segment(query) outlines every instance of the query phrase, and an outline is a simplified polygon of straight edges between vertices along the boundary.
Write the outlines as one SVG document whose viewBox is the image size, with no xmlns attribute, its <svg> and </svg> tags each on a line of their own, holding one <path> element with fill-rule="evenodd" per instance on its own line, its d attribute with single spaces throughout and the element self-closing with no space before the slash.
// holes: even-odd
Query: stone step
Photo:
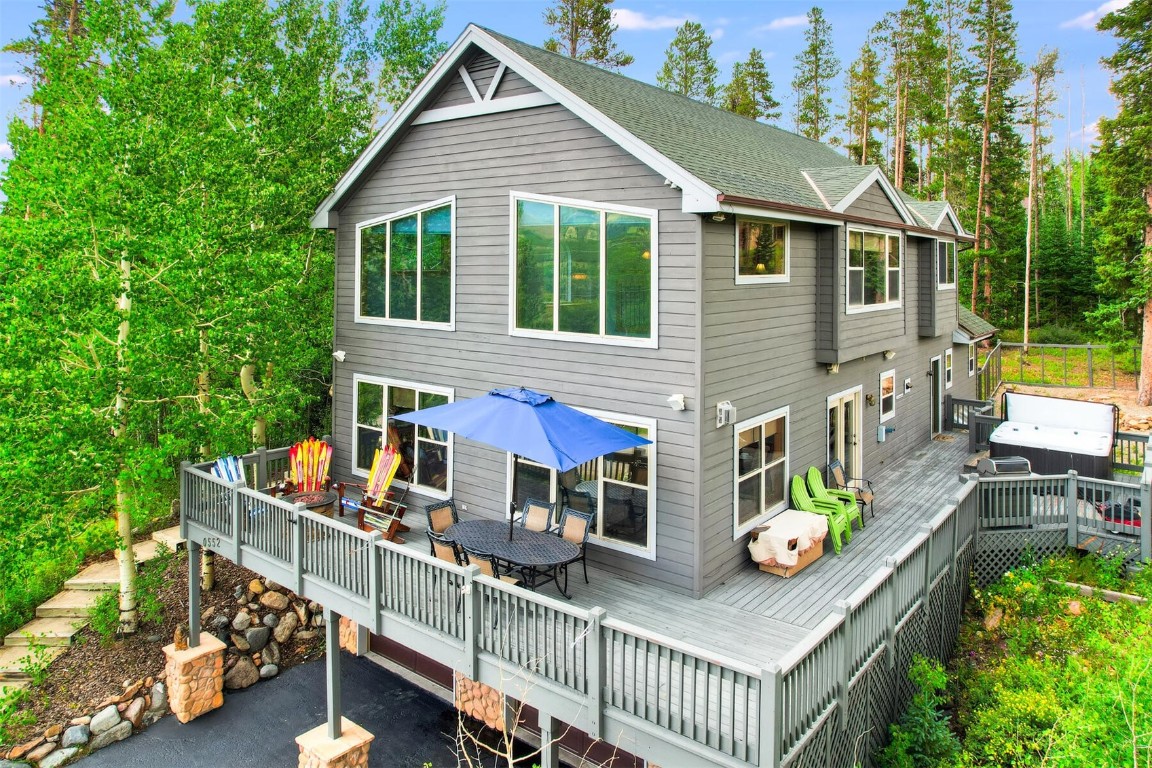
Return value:
<svg viewBox="0 0 1152 768">
<path fill-rule="evenodd" d="M 114 559 L 95 563 L 87 567 L 74 577 L 65 582 L 65 589 L 78 590 L 95 590 L 102 591 L 117 588 L 119 583 L 119 563 Z"/>
<path fill-rule="evenodd" d="M 153 559 L 156 555 L 160 543 L 154 539 L 148 539 L 135 543 L 133 547 L 134 556 L 137 563 L 144 562 Z M 118 563 L 120 556 L 120 549 L 114 550 L 114 558 Z"/>
<path fill-rule="evenodd" d="M 8 681 L 6 682 L 0 682 L 0 699 L 4 699 L 2 698 L 11 691 L 29 688 L 29 681 Z"/>
<path fill-rule="evenodd" d="M 28 646 L 0 646 L 0 686 L 4 682 L 28 680 L 28 675 L 25 671 L 24 659 L 35 654 Z M 39 659 L 48 664 L 67 650 L 63 647 L 46 647 L 38 651 Z"/>
<path fill-rule="evenodd" d="M 185 539 L 181 537 L 179 525 L 156 531 L 152 535 L 153 540 L 166 544 L 170 550 L 175 551 L 181 546 L 185 544 Z"/>
<path fill-rule="evenodd" d="M 73 618 L 38 618 L 5 637 L 5 646 L 28 646 L 33 642 L 40 645 L 54 647 L 70 645 L 74 636 L 85 625 L 86 621 Z"/>
<path fill-rule="evenodd" d="M 36 611 L 36 616 L 42 618 L 56 618 L 61 617 L 84 618 L 88 617 L 89 609 L 101 598 L 101 593 L 93 590 L 64 590 L 38 607 Z"/>
</svg>

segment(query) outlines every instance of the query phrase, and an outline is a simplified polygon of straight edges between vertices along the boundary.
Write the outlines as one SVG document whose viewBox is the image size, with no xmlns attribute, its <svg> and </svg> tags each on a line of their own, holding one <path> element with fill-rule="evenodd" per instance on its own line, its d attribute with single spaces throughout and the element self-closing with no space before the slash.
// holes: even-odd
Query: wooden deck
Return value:
<svg viewBox="0 0 1152 768">
<path fill-rule="evenodd" d="M 965 434 L 946 434 L 909 455 L 893 462 L 872 477 L 877 494 L 875 518 L 865 515 L 865 530 L 854 532 L 851 544 L 845 544 L 838 557 L 828 545 L 822 558 L 788 580 L 759 570 L 752 561 L 700 600 L 629 580 L 590 565 L 589 584 L 585 584 L 579 567 L 570 573 L 569 588 L 576 606 L 604 608 L 611 617 L 681 641 L 710 652 L 742 660 L 753 665 L 767 665 L 794 647 L 833 610 L 836 602 L 847 597 L 917 533 L 919 527 L 948 505 L 960 488 L 960 472 L 967 456 L 967 440 Z M 427 551 L 419 510 L 413 509 L 405 519 L 414 529 L 406 535 L 407 545 Z M 556 598 L 553 585 L 543 585 L 541 593 Z"/>
</svg>

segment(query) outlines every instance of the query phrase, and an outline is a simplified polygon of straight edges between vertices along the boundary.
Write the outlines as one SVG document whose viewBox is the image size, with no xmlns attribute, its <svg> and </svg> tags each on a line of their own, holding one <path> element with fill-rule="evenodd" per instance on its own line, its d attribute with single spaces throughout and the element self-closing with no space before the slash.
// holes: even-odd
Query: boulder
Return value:
<svg viewBox="0 0 1152 768">
<path fill-rule="evenodd" d="M 69 747 L 59 749 L 53 752 L 41 761 L 39 768 L 58 768 L 76 755 L 79 750 L 77 747 Z"/>
<path fill-rule="evenodd" d="M 268 663 L 279 665 L 281 661 L 281 652 L 280 645 L 274 640 L 270 640 L 262 652 L 262 656 L 265 662 Z"/>
<path fill-rule="evenodd" d="M 93 737 L 90 744 L 90 749 L 94 751 L 126 738 L 132 734 L 132 724 L 127 721 L 121 721 L 119 724 L 108 730 Z"/>
<path fill-rule="evenodd" d="M 267 645 L 271 631 L 267 626 L 260 626 L 248 629 L 245 635 L 245 639 L 249 646 L 249 648 L 253 653 L 261 651 Z"/>
<path fill-rule="evenodd" d="M 248 591 L 256 595 L 260 595 L 264 593 L 266 589 L 264 584 L 258 579 L 254 579 L 249 582 Z"/>
<path fill-rule="evenodd" d="M 213 617 L 210 625 L 212 629 L 218 632 L 219 631 L 227 629 L 232 623 L 228 616 L 224 614 L 220 614 Z"/>
<path fill-rule="evenodd" d="M 268 663 L 262 666 L 259 671 L 260 678 L 267 679 L 276 676 L 280 670 L 277 665 Z"/>
<path fill-rule="evenodd" d="M 238 634 L 233 634 L 229 637 L 232 643 L 239 651 L 246 652 L 248 651 L 250 647 L 248 642 L 245 637 Z"/>
<path fill-rule="evenodd" d="M 89 727 L 84 724 L 71 726 L 64 731 L 61 746 L 65 748 L 76 747 L 82 746 L 87 744 L 91 735 Z"/>
<path fill-rule="evenodd" d="M 38 763 L 55 750 L 57 746 L 55 742 L 46 742 L 33 750 L 26 755 L 26 759 L 31 762 Z"/>
<path fill-rule="evenodd" d="M 307 631 L 296 632 L 295 639 L 300 642 L 307 642 L 315 639 L 319 633 L 314 630 L 305 630 Z"/>
<path fill-rule="evenodd" d="M 237 690 L 249 687 L 260 679 L 260 673 L 250 658 L 242 655 L 231 670 L 224 676 L 224 687 L 229 690 Z"/>
<path fill-rule="evenodd" d="M 124 719 L 132 723 L 133 727 L 137 729 L 141 728 L 145 709 L 145 701 L 143 697 L 137 697 L 131 701 L 123 714 Z"/>
<path fill-rule="evenodd" d="M 94 735 L 101 735 L 118 725 L 122 720 L 116 706 L 114 705 L 109 705 L 93 716 L 90 726 L 91 733 Z"/>
<path fill-rule="evenodd" d="M 22 758 L 44 742 L 43 736 L 12 748 L 7 757 L 12 760 L 18 760 Z"/>
<path fill-rule="evenodd" d="M 289 607 L 290 602 L 283 593 L 275 591 L 269 591 L 261 595 L 259 599 L 260 604 L 274 611 L 282 611 Z"/>
<path fill-rule="evenodd" d="M 63 730 L 62 726 L 57 724 L 51 726 L 43 732 L 46 740 L 55 740 L 59 737 Z"/>
<path fill-rule="evenodd" d="M 150 722 L 155 720 L 167 713 L 168 709 L 168 704 L 167 693 L 165 683 L 161 681 L 156 681 L 151 689 L 151 703 L 145 714 L 145 720 Z"/>
<path fill-rule="evenodd" d="M 284 591 L 284 587 L 270 579 L 265 579 L 265 586 L 268 591 L 277 591 L 282 592 Z"/>
<path fill-rule="evenodd" d="M 280 622 L 279 616 L 275 613 L 269 613 L 263 617 L 263 624 L 269 628 L 275 628 Z"/>
<path fill-rule="evenodd" d="M 286 613 L 274 631 L 274 639 L 279 643 L 283 643 L 288 640 L 299 626 L 299 621 L 295 613 Z"/>
<path fill-rule="evenodd" d="M 232 628 L 238 632 L 242 632 L 248 628 L 251 624 L 251 615 L 246 611 L 240 611 L 232 622 Z"/>
</svg>

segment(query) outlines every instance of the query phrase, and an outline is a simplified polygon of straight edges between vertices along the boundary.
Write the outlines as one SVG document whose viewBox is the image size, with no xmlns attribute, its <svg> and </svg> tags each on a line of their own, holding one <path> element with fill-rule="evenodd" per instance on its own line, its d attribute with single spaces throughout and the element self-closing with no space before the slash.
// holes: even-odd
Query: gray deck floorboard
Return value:
<svg viewBox="0 0 1152 768">
<path fill-rule="evenodd" d="M 585 584 L 579 567 L 573 570 L 568 581 L 574 605 L 605 608 L 609 617 L 634 624 L 640 628 L 755 665 L 764 665 L 777 659 L 801 642 L 834 608 L 837 601 L 845 599 L 915 535 L 920 527 L 951 503 L 961 486 L 959 477 L 967 455 L 967 434 L 946 434 L 901 459 L 892 461 L 871 477 L 876 491 L 876 515 L 870 518 L 865 511 L 865 529 L 853 531 L 853 539 L 837 557 L 827 540 L 823 557 L 789 579 L 760 571 L 751 560 L 700 600 L 624 578 L 592 566 L 588 569 L 591 584 Z M 414 529 L 405 535 L 407 545 L 428 552 L 421 511 L 415 507 L 404 518 Z M 555 586 L 548 584 L 541 587 L 541 593 L 556 598 Z"/>
</svg>

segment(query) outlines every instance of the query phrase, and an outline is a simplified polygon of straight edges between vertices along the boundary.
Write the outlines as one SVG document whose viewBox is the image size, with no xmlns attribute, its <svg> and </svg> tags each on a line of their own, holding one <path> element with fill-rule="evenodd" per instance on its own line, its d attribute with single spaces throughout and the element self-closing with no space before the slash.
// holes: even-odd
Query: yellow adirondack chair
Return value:
<svg viewBox="0 0 1152 768">
<path fill-rule="evenodd" d="M 286 489 L 287 493 L 326 491 L 332 483 L 329 473 L 334 448 L 324 441 L 311 437 L 289 448 L 290 484 Z"/>
<path fill-rule="evenodd" d="M 375 452 L 367 483 L 363 484 L 347 483 L 337 483 L 335 489 L 340 497 L 340 516 L 348 509 L 357 511 L 357 528 L 367 531 L 380 530 L 386 540 L 403 543 L 402 539 L 397 538 L 397 533 L 408 530 L 400 521 L 407 507 L 399 500 L 393 500 L 389 489 L 403 461 L 402 455 L 390 445 Z M 350 489 L 359 492 L 360 499 L 351 498 L 347 495 Z"/>
</svg>

